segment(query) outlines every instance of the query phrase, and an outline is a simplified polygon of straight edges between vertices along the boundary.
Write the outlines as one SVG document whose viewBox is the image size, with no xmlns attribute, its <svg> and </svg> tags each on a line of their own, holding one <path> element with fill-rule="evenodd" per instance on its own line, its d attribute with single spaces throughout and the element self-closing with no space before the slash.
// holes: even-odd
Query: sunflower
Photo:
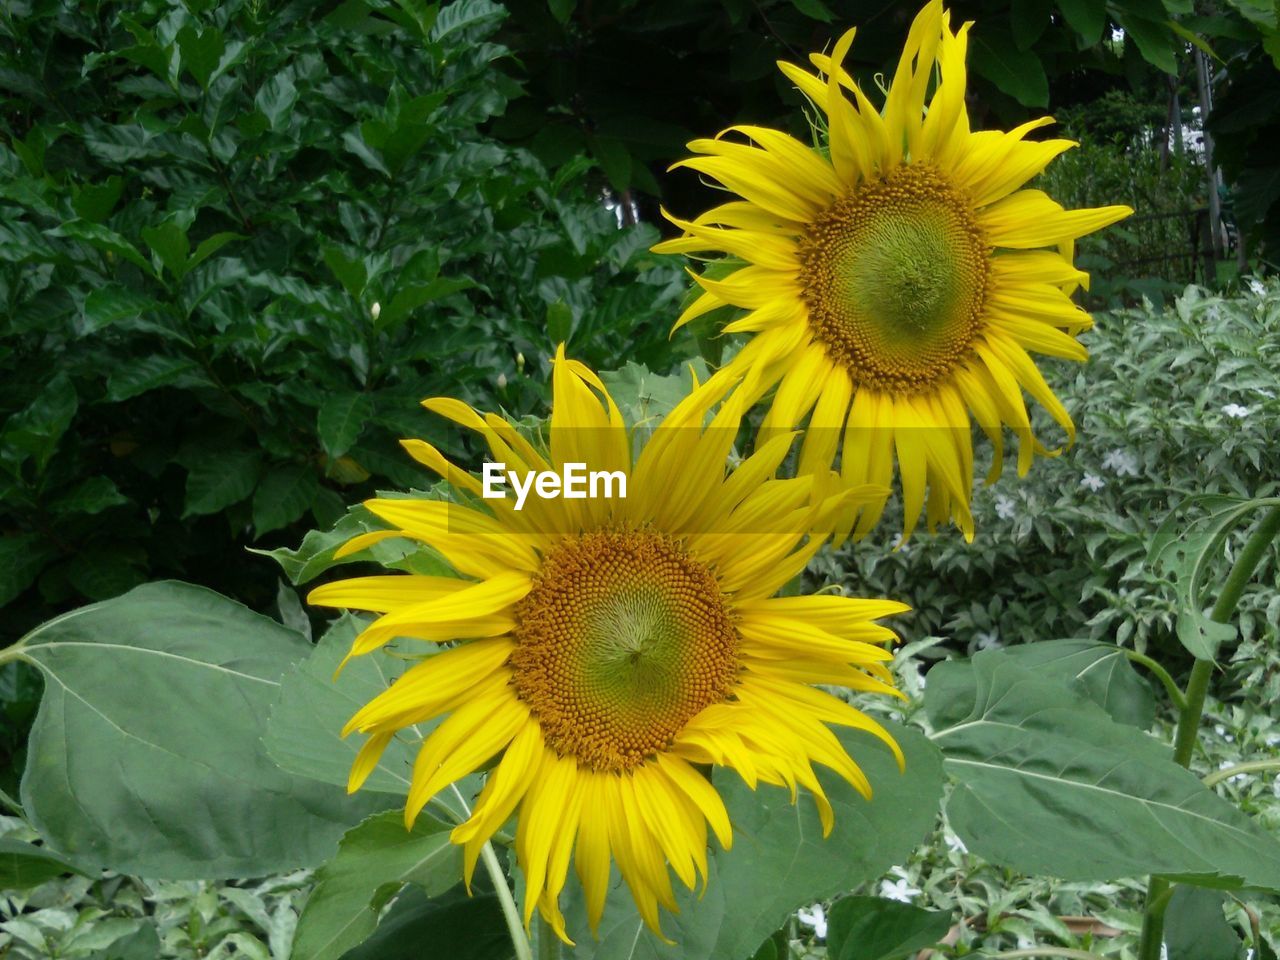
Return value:
<svg viewBox="0 0 1280 960">
<path fill-rule="evenodd" d="M 348 554 L 384 537 L 410 537 L 438 551 L 458 570 L 459 578 L 407 574 L 340 580 L 312 591 L 310 603 L 382 613 L 355 640 L 350 656 L 369 654 L 396 637 L 442 644 L 354 715 L 345 730 L 368 735 L 351 770 L 349 788 L 359 789 L 391 739 L 408 726 L 445 717 L 418 749 L 404 815 L 410 825 L 438 790 L 494 761 L 469 816 L 450 836 L 462 846 L 468 885 L 483 844 L 518 811 L 514 850 L 525 879 L 524 923 L 536 908 L 561 938 L 568 939 L 558 901 L 573 859 L 594 934 L 604 907 L 611 862 L 615 860 L 647 925 L 660 935 L 659 906 L 675 911 L 671 871 L 689 888 L 706 881 L 708 826 L 726 849 L 733 839 L 725 807 L 702 765 L 733 767 L 751 787 L 761 782 L 808 789 L 829 832 L 834 814 L 812 765 L 825 764 L 868 798 L 872 787 L 827 724 L 868 730 L 903 758 L 887 731 L 847 702 L 810 684 L 894 695 L 884 644 L 895 634 L 872 621 L 907 609 L 896 602 L 829 595 L 772 597 L 825 542 L 824 526 L 848 501 L 883 495 L 883 491 L 855 489 L 813 504 L 811 478 L 772 480 L 793 439 L 781 435 L 725 473 L 745 394 L 735 391 L 704 427 L 715 394 L 695 389 L 656 429 L 633 462 L 627 427 L 599 377 L 560 350 L 554 362 L 549 451 L 541 451 L 503 419 L 446 398 L 424 401 L 426 407 L 483 436 L 494 459 L 514 471 L 562 471 L 570 462 L 627 475 L 626 497 L 582 499 L 481 499 L 482 483 L 423 441 L 404 441 L 411 456 L 446 479 L 467 502 L 378 498 L 364 504 L 391 528 L 361 535 L 343 546 Z"/>
<path fill-rule="evenodd" d="M 965 104 L 967 23 L 954 33 L 939 0 L 917 14 L 881 110 L 876 109 L 842 66 L 855 32 L 845 33 L 829 56 L 812 54 L 816 75 L 787 62 L 778 66 L 823 115 L 827 149 L 816 149 L 774 129 L 742 125 L 688 145 L 695 156 L 674 165 L 695 170 L 742 198 L 717 207 L 688 222 L 669 216 L 685 235 L 657 245 L 658 252 L 729 255 L 744 264 L 727 276 L 694 276 L 703 291 L 680 316 L 677 327 L 724 305 L 748 311 L 722 329 L 754 335 L 722 372 L 722 388 L 749 369 L 758 375 L 760 395 L 777 385 L 764 430 L 790 430 L 809 417 L 800 468 L 826 472 L 839 455 L 839 475 L 845 483 L 891 485 L 896 458 L 904 505 L 903 538 L 910 535 L 925 504 L 930 529 L 949 518 L 973 538 L 971 415 L 994 446 L 990 483 L 1002 472 L 1004 425 L 1018 438 L 1018 475 L 1025 475 L 1035 455 L 1057 455 L 1035 439 L 1022 392 L 1039 402 L 1074 441 L 1072 419 L 1047 384 L 1029 353 L 1081 361 L 1088 355 L 1074 336 L 1091 326 L 1091 318 L 1068 297 L 1088 277 L 1071 264 L 1075 240 L 1133 213 L 1123 206 L 1068 210 L 1025 183 L 1074 142 L 1061 139 L 1028 141 L 1027 134 L 1053 121 L 1036 119 L 1008 132 L 971 132 Z M 853 535 L 864 536 L 884 510 L 884 501 L 862 509 Z M 926 96 L 936 71 L 937 82 L 926 110 Z"/>
</svg>

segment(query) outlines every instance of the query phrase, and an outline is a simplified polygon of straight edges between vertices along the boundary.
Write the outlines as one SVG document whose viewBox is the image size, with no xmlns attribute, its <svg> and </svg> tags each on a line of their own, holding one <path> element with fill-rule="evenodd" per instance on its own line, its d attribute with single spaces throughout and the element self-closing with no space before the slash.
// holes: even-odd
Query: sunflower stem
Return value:
<svg viewBox="0 0 1280 960">
<path fill-rule="evenodd" d="M 481 859 L 490 878 L 499 901 L 512 943 L 516 960 L 533 960 L 532 950 L 529 938 L 526 934 L 520 919 L 520 915 L 507 880 L 507 875 L 498 858 L 491 842 L 486 842 L 481 849 Z M 464 797 L 455 784 L 449 785 L 466 815 L 470 816 L 471 810 Z"/>
<path fill-rule="evenodd" d="M 1280 506 L 1273 506 L 1246 542 L 1224 582 L 1209 616 L 1210 620 L 1219 623 L 1229 623 L 1239 601 L 1254 572 L 1272 541 L 1280 534 Z M 1191 671 L 1180 712 L 1175 735 L 1173 760 L 1181 766 L 1188 767 L 1196 744 L 1205 701 L 1214 665 L 1213 660 L 1198 658 Z M 1172 891 L 1171 882 L 1154 874 L 1149 883 L 1137 960 L 1159 960 L 1163 941 L 1163 919 Z"/>
<path fill-rule="evenodd" d="M 1202 781 L 1206 787 L 1211 787 L 1222 781 L 1240 774 L 1264 771 L 1275 769 L 1280 769 L 1280 759 L 1270 759 L 1243 762 L 1214 772 L 1204 777 Z"/>
<path fill-rule="evenodd" d="M 1125 650 L 1125 655 L 1130 661 L 1141 665 L 1154 675 L 1163 685 L 1175 708 L 1181 711 L 1185 706 L 1185 698 L 1183 693 L 1167 670 L 1151 657 L 1133 650 Z"/>
</svg>

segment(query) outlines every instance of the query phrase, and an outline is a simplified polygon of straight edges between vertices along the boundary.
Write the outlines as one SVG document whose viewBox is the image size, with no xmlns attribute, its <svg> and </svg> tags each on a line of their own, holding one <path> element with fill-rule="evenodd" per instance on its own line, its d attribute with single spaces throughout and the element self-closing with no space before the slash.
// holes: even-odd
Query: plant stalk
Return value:
<svg viewBox="0 0 1280 960">
<path fill-rule="evenodd" d="M 1206 787 L 1211 787 L 1222 781 L 1240 774 L 1255 772 L 1261 772 L 1280 768 L 1280 759 L 1268 759 L 1243 762 L 1214 772 L 1204 777 L 1202 781 Z"/>
<path fill-rule="evenodd" d="M 1223 584 L 1208 618 L 1214 622 L 1229 623 L 1243 592 L 1270 544 L 1280 532 L 1280 506 L 1273 506 L 1246 542 Z M 1176 729 L 1173 760 L 1181 766 L 1188 767 L 1196 744 L 1206 696 L 1214 665 L 1213 660 L 1197 658 L 1193 667 L 1188 682 Z M 1161 877 L 1152 875 L 1148 889 L 1137 960 L 1159 960 L 1163 941 L 1163 919 L 1172 890 L 1171 882 Z"/>
<path fill-rule="evenodd" d="M 532 950 L 529 938 L 526 934 L 505 873 L 491 842 L 486 842 L 481 849 L 481 860 L 492 882 L 497 895 L 513 946 L 516 960 L 533 960 Z M 454 783 L 450 788 L 468 816 L 470 815 L 470 808 Z"/>
</svg>

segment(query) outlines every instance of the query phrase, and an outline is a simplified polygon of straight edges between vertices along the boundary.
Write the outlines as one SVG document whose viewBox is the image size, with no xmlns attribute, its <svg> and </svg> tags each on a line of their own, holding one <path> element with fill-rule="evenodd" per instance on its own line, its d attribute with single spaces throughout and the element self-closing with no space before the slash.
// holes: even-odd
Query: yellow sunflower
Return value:
<svg viewBox="0 0 1280 960">
<path fill-rule="evenodd" d="M 654 248 L 662 252 L 728 254 L 746 264 L 726 277 L 695 276 L 703 291 L 678 320 L 677 327 L 726 304 L 749 312 L 722 329 L 754 335 L 716 381 L 723 387 L 750 369 L 758 376 L 759 395 L 778 385 L 764 427 L 788 431 L 809 417 L 800 469 L 826 472 L 839 454 L 843 483 L 890 485 L 896 459 L 903 494 L 905 539 L 926 504 L 929 527 L 950 518 L 972 539 L 973 523 L 969 507 L 973 476 L 970 414 L 995 446 L 989 483 L 1002 471 L 1002 427 L 1009 425 L 1019 441 L 1018 472 L 1025 475 L 1035 455 L 1055 455 L 1034 438 L 1022 392 L 1039 402 L 1074 441 L 1074 424 L 1028 353 L 1081 361 L 1088 355 L 1074 337 L 1092 322 L 1068 295 L 1088 277 L 1072 265 L 1074 240 L 1133 213 L 1124 205 L 1068 211 L 1039 190 L 1020 188 L 1074 142 L 1023 139 L 1052 120 L 1042 117 L 1008 132 L 971 132 L 965 104 L 967 23 L 953 33 L 940 1 L 926 6 L 915 19 L 881 110 L 877 110 L 842 67 L 855 33 L 850 29 L 827 55 L 812 54 L 816 75 L 786 62 L 779 67 L 825 116 L 827 150 L 815 149 L 773 129 L 745 125 L 688 145 L 697 156 L 675 164 L 700 172 L 740 197 L 687 222 L 670 217 L 686 234 Z M 864 536 L 885 509 L 883 501 L 862 509 L 853 535 Z"/>
<path fill-rule="evenodd" d="M 525 926 L 536 907 L 560 937 L 567 939 L 558 900 L 573 859 L 594 933 L 603 912 L 611 861 L 616 861 L 646 924 L 660 935 L 659 905 L 676 910 L 669 868 L 690 889 L 707 871 L 707 825 L 726 849 L 732 841 L 726 808 L 699 765 L 731 766 L 747 781 L 807 788 L 828 831 L 833 813 L 812 766 L 825 764 L 869 798 L 871 785 L 826 725 L 839 724 L 871 731 L 903 759 L 890 735 L 858 709 L 811 684 L 839 685 L 860 692 L 897 694 L 885 665 L 893 633 L 873 620 L 907 609 L 901 603 L 829 595 L 773 597 L 826 541 L 833 517 L 849 503 L 883 496 L 883 490 L 859 488 L 814 502 L 811 478 L 772 480 L 793 439 L 779 435 L 726 474 L 746 392 L 730 394 L 708 426 L 703 423 L 720 394 L 696 389 L 656 429 L 633 462 L 627 427 L 599 377 L 560 351 L 554 363 L 549 451 L 539 450 L 502 418 L 445 398 L 425 401 L 426 407 L 483 436 L 494 461 L 517 473 L 564 471 L 569 463 L 626 475 L 626 498 L 564 499 L 479 499 L 484 485 L 423 441 L 404 441 L 409 454 L 447 480 L 470 503 L 380 498 L 364 504 L 392 528 L 356 537 L 343 548 L 350 553 L 386 536 L 412 537 L 442 553 L 463 578 L 401 574 L 350 579 L 314 589 L 310 603 L 382 613 L 355 641 L 351 656 L 368 654 L 397 637 L 454 645 L 428 656 L 355 714 L 345 730 L 368 735 L 351 771 L 350 790 L 359 789 L 392 737 L 407 727 L 448 715 L 419 746 L 405 812 L 409 825 L 437 791 L 497 758 L 467 820 L 453 830 L 452 841 L 463 845 L 467 883 L 484 843 L 518 811 L 514 850 L 525 878 Z"/>
</svg>

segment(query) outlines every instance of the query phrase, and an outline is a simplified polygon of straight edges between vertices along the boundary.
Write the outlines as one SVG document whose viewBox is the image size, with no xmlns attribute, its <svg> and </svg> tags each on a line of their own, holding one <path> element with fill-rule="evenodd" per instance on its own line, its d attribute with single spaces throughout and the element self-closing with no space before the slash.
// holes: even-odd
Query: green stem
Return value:
<svg viewBox="0 0 1280 960">
<path fill-rule="evenodd" d="M 1222 586 L 1209 618 L 1216 623 L 1229 623 L 1244 591 L 1269 546 L 1280 531 L 1280 505 L 1272 507 L 1245 543 Z M 1205 701 L 1214 664 L 1210 659 L 1197 659 L 1190 674 L 1176 729 L 1173 760 L 1181 766 L 1188 767 L 1196 744 Z M 1172 889 L 1169 880 L 1153 875 L 1149 884 L 1137 960 L 1159 960 L 1163 936 L 1163 918 Z"/>
<path fill-rule="evenodd" d="M 1280 769 L 1280 759 L 1248 761 L 1219 770 L 1204 777 L 1202 781 L 1206 787 L 1211 787 L 1222 781 L 1230 778 L 1239 774 L 1276 769 Z"/>
<path fill-rule="evenodd" d="M 507 876 L 498 859 L 491 842 L 486 842 L 481 849 L 481 859 L 490 877 L 500 904 L 513 946 L 516 960 L 533 960 L 531 945 L 522 925 L 519 912 L 507 881 Z M 470 809 L 461 793 L 454 784 L 450 786 L 462 808 L 469 816 Z"/>
<path fill-rule="evenodd" d="M 1176 709 L 1181 710 L 1185 705 L 1184 695 L 1172 677 L 1165 668 L 1151 657 L 1133 650 L 1124 650 L 1125 654 L 1130 661 L 1141 665 L 1154 675 L 1164 686 L 1169 697 Z"/>
</svg>

